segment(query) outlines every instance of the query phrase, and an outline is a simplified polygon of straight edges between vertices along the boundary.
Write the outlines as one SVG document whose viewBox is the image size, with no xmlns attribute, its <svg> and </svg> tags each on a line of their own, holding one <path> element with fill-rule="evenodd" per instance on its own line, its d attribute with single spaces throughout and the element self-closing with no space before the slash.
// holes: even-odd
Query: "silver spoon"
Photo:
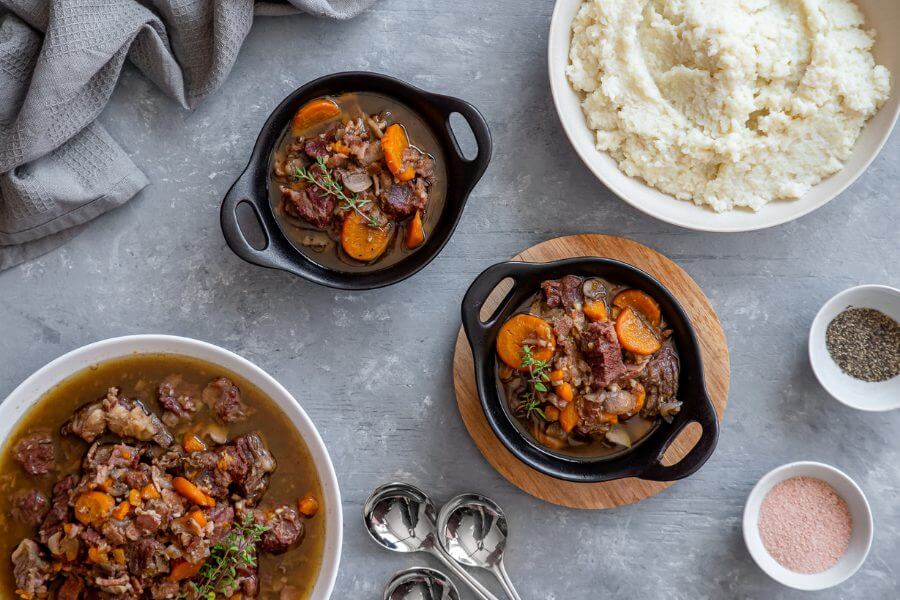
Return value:
<svg viewBox="0 0 900 600">
<path fill-rule="evenodd" d="M 437 532 L 440 544 L 454 560 L 466 566 L 483 568 L 491 572 L 500 582 L 508 596 L 514 600 L 521 600 L 508 575 L 503 560 L 503 556 L 508 535 L 507 520 L 501 508 L 490 499 L 479 494 L 462 494 L 448 501 L 439 512 L 437 524 Z"/>
<path fill-rule="evenodd" d="M 396 573 L 385 588 L 383 600 L 460 600 L 459 592 L 451 580 L 441 572 L 425 567 L 416 567 Z"/>
<path fill-rule="evenodd" d="M 391 483 L 377 488 L 368 499 L 364 507 L 364 517 L 368 532 L 377 543 L 392 551 L 407 553 L 412 552 L 427 552 L 439 559 L 445 566 L 469 585 L 481 600 L 500 600 L 447 554 L 437 541 L 435 536 L 436 514 L 434 504 L 426 494 L 414 486 L 404 483 Z"/>
</svg>

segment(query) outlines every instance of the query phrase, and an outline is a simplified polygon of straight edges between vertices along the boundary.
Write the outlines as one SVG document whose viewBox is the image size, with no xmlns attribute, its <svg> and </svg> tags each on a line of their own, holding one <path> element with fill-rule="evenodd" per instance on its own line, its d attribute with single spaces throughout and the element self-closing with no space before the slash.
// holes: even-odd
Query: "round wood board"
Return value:
<svg viewBox="0 0 900 600">
<path fill-rule="evenodd" d="M 721 422 L 728 396 L 730 368 L 726 338 L 712 306 L 695 281 L 682 269 L 667 257 L 639 243 L 619 237 L 600 235 L 575 235 L 545 241 L 516 255 L 513 260 L 532 262 L 545 262 L 574 257 L 596 256 L 615 259 L 638 267 L 662 282 L 679 301 L 691 320 L 700 343 L 707 388 Z M 586 509 L 606 509 L 633 503 L 658 493 L 671 484 L 629 478 L 595 484 L 573 483 L 552 478 L 528 467 L 509 452 L 494 434 L 486 421 L 475 386 L 472 353 L 463 331 L 460 327 L 454 355 L 454 384 L 460 413 L 471 437 L 487 460 L 503 477 L 528 494 L 557 505 Z M 663 464 L 673 464 L 682 458 L 699 439 L 700 427 L 694 422 L 676 439 L 665 454 Z M 500 284 L 487 299 L 484 314 L 490 314 L 509 288 L 509 284 Z"/>
</svg>

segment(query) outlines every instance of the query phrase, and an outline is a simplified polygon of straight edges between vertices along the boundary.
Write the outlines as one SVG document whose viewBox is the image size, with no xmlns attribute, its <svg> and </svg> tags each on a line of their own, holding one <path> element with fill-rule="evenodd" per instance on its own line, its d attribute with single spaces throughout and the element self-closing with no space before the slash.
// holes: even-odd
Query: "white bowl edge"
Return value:
<svg viewBox="0 0 900 600">
<path fill-rule="evenodd" d="M 73 350 L 55 359 L 39 369 L 13 390 L 0 405 L 0 443 L 6 443 L 8 437 L 26 411 L 48 391 L 68 377 L 92 365 L 115 358 L 137 354 L 160 353 L 178 354 L 206 360 L 241 375 L 255 385 L 282 409 L 297 429 L 306 444 L 316 466 L 322 488 L 326 513 L 325 540 L 320 570 L 310 600 L 327 600 L 331 595 L 336 581 L 341 555 L 343 536 L 343 520 L 341 495 L 333 465 L 324 443 L 315 426 L 298 401 L 276 380 L 255 364 L 235 353 L 210 343 L 177 336 L 157 334 L 141 334 L 105 339 Z"/>
<path fill-rule="evenodd" d="M 786 586 L 796 589 L 810 591 L 826 589 L 840 584 L 856 573 L 867 557 L 874 537 L 874 525 L 870 506 L 864 493 L 852 478 L 835 467 L 815 461 L 798 461 L 779 466 L 761 477 L 748 496 L 743 513 L 742 525 L 744 541 L 751 556 L 758 566 L 773 579 Z M 805 476 L 819 479 L 829 484 L 847 503 L 853 522 L 853 529 L 848 549 L 835 565 L 823 572 L 814 574 L 803 574 L 794 572 L 782 566 L 766 550 L 759 535 L 758 522 L 760 507 L 767 493 L 777 484 L 787 479 L 799 476 Z"/>
<path fill-rule="evenodd" d="M 565 71 L 568 61 L 571 23 L 583 0 L 557 0 L 552 14 L 548 42 L 548 71 L 554 104 L 566 135 L 579 157 L 594 175 L 617 196 L 635 208 L 662 221 L 693 230 L 726 233 L 758 230 L 779 225 L 802 217 L 837 197 L 863 173 L 877 156 L 888 139 L 900 113 L 900 39 L 892 33 L 900 28 L 900 3 L 875 0 L 856 0 L 866 17 L 866 27 L 875 28 L 878 34 L 873 52 L 878 63 L 887 66 L 891 72 L 891 93 L 886 103 L 865 125 L 850 157 L 841 170 L 812 188 L 807 194 L 795 200 L 772 202 L 758 211 L 738 210 L 720 214 L 687 201 L 678 200 L 622 173 L 613 159 L 595 148 L 592 133 L 586 125 L 578 96 L 569 83 Z"/>
</svg>

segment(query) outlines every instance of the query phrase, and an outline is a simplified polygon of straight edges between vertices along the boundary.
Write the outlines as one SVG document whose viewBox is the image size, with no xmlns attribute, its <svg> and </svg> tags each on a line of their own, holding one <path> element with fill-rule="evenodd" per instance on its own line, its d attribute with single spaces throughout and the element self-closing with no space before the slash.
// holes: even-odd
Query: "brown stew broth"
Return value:
<svg viewBox="0 0 900 600">
<path fill-rule="evenodd" d="M 221 367 L 195 358 L 169 354 L 136 354 L 90 367 L 68 378 L 49 391 L 21 418 L 0 451 L 0 554 L 5 559 L 0 574 L 0 597 L 11 597 L 15 587 L 10 556 L 21 539 L 33 536 L 37 530 L 10 518 L 12 493 L 21 489 L 36 488 L 49 498 L 53 484 L 65 475 L 79 472 L 82 458 L 89 445 L 77 438 L 59 436 L 59 428 L 75 409 L 104 395 L 110 386 L 120 387 L 126 396 L 140 399 L 153 413 L 162 414 L 157 401 L 157 390 L 160 380 L 173 373 L 181 373 L 186 383 L 196 384 L 201 389 L 213 378 L 226 376 L 240 387 L 244 402 L 254 411 L 245 421 L 227 425 L 228 438 L 251 432 L 259 433 L 277 462 L 277 470 L 271 475 L 269 488 L 261 502 L 262 508 L 282 503 L 294 506 L 299 498 L 309 493 L 319 500 L 321 508 L 315 517 L 304 520 L 305 538 L 299 547 L 278 556 L 261 554 L 259 567 L 260 599 L 280 600 L 281 590 L 286 584 L 298 591 L 297 599 L 309 598 L 316 580 L 323 555 L 325 536 L 325 513 L 320 482 L 309 450 L 289 419 L 274 402 L 247 380 Z M 63 468 L 39 477 L 28 476 L 13 457 L 12 447 L 21 436 L 36 430 L 50 430 L 56 447 L 57 463 Z M 170 430 L 178 441 L 189 428 L 209 423 L 221 426 L 202 402 L 198 402 L 199 412 L 189 421 L 183 421 Z"/>
<path fill-rule="evenodd" d="M 273 171 L 275 162 L 284 158 L 287 146 L 292 140 L 291 123 L 287 124 L 268 163 L 268 190 L 270 206 L 282 231 L 293 246 L 316 264 L 334 270 L 348 272 L 365 272 L 383 269 L 396 264 L 423 246 L 410 250 L 403 243 L 405 223 L 391 223 L 392 238 L 386 251 L 372 263 L 363 263 L 348 256 L 341 246 L 339 229 L 323 231 L 304 221 L 285 213 L 279 186 L 285 184 L 285 179 L 277 177 Z M 426 243 L 437 224 L 445 201 L 447 181 L 445 160 L 440 144 L 429 127 L 412 109 L 392 98 L 368 92 L 352 92 L 331 97 L 343 109 L 340 117 L 317 124 L 301 132 L 308 138 L 326 132 L 337 120 L 354 119 L 363 113 L 371 115 L 384 114 L 389 124 L 400 123 L 405 130 L 411 145 L 434 159 L 434 181 L 428 189 L 429 197 L 423 218 Z"/>
<path fill-rule="evenodd" d="M 583 458 L 611 458 L 628 452 L 648 437 L 659 425 L 660 417 L 646 418 L 639 413 L 618 423 L 628 434 L 632 442 L 631 448 L 613 444 L 604 439 L 587 436 L 577 436 L 584 445 L 574 446 L 567 444 L 563 449 L 553 449 L 542 444 L 530 433 L 531 419 L 541 419 L 535 415 L 528 417 L 516 415 L 515 404 L 517 400 L 515 392 L 521 374 L 513 370 L 511 377 L 504 379 L 501 374 L 502 362 L 498 357 L 495 361 L 495 379 L 497 387 L 504 401 L 509 414 L 526 438 L 531 440 L 545 451 L 562 455 Z M 538 292 L 528 298 L 514 313 L 510 314 L 507 320 L 518 314 L 528 314 L 544 318 L 548 317 L 548 312 L 560 311 L 562 315 L 562 309 L 545 309 L 543 314 L 540 309 L 543 298 L 543 292 Z M 619 293 L 632 288 L 612 283 L 606 279 L 595 277 L 585 277 L 584 279 L 598 279 L 606 286 L 607 293 L 604 299 L 609 314 L 612 314 L 611 300 Z M 662 348 L 669 347 L 678 355 L 673 339 L 669 338 L 662 343 Z"/>
</svg>

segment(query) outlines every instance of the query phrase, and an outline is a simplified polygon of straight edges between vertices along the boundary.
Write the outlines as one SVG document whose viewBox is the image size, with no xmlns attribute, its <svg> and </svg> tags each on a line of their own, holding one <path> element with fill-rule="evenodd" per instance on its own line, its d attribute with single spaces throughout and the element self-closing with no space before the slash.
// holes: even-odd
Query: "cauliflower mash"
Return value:
<svg viewBox="0 0 900 600">
<path fill-rule="evenodd" d="M 583 94 L 582 107 L 589 127 L 596 132 L 596 148 L 610 154 L 625 173 L 677 198 L 709 205 L 718 212 L 744 206 L 757 210 L 772 200 L 796 198 L 839 169 L 848 158 L 864 124 L 888 98 L 891 76 L 886 68 L 876 64 L 871 53 L 875 32 L 863 29 L 864 19 L 857 6 L 848 0 L 585 0 L 574 21 L 567 76 L 575 89 Z"/>
</svg>

